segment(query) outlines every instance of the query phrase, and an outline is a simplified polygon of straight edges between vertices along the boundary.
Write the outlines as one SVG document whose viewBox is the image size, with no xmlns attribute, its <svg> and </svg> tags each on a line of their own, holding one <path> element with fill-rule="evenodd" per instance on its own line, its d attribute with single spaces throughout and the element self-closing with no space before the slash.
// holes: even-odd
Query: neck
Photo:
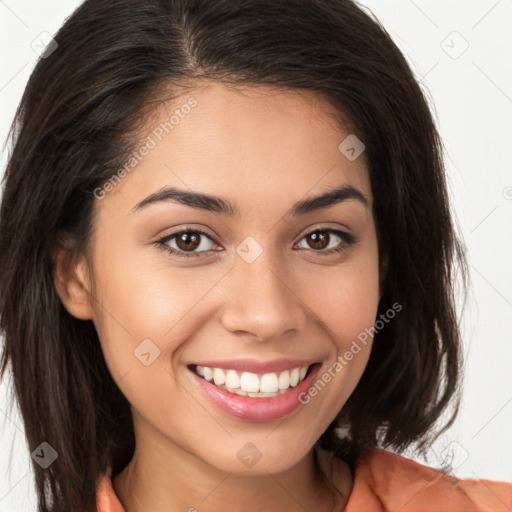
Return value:
<svg viewBox="0 0 512 512">
<path fill-rule="evenodd" d="M 134 457 L 122 472 L 113 478 L 113 488 L 126 512 L 139 512 L 149 510 L 153 512 L 194 511 L 225 512 L 227 504 L 232 509 L 241 509 L 247 512 L 266 510 L 285 510 L 291 512 L 308 510 L 329 511 L 344 509 L 352 486 L 351 473 L 342 461 L 330 467 L 323 453 L 318 462 L 314 449 L 309 450 L 304 457 L 288 470 L 279 473 L 247 476 L 242 474 L 221 471 L 192 454 L 175 445 L 167 446 L 163 451 L 161 441 L 138 438 Z"/>
</svg>

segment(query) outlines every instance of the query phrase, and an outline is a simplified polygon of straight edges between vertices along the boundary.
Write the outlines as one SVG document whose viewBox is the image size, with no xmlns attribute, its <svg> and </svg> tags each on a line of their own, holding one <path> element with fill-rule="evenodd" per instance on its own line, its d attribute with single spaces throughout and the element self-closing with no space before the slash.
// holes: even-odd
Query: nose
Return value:
<svg viewBox="0 0 512 512">
<path fill-rule="evenodd" d="M 307 307 L 303 300 L 298 294 L 297 286 L 289 271 L 284 271 L 282 262 L 277 262 L 271 256 L 269 251 L 264 251 L 253 263 L 248 263 L 241 258 L 237 260 L 235 264 L 236 268 L 231 272 L 230 297 L 228 302 L 222 313 L 222 322 L 224 327 L 232 333 L 250 335 L 258 338 L 262 341 L 274 340 L 303 329 L 307 318 Z"/>
</svg>

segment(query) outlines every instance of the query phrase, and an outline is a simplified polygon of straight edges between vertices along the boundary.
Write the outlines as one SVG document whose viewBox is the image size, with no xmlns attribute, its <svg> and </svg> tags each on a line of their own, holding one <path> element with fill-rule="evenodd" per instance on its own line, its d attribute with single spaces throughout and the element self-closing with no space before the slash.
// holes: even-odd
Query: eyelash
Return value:
<svg viewBox="0 0 512 512">
<path fill-rule="evenodd" d="M 166 236 L 156 241 L 155 243 L 159 248 L 174 256 L 185 258 L 202 257 L 202 254 L 210 251 L 188 252 L 171 248 L 166 244 L 174 238 L 182 234 L 191 233 L 203 235 L 216 243 L 209 234 L 202 230 L 197 228 L 187 228 Z M 334 234 L 340 237 L 344 241 L 337 247 L 326 250 L 321 250 L 309 249 L 310 251 L 326 255 L 331 255 L 335 253 L 346 253 L 354 245 L 358 242 L 358 239 L 353 235 L 337 229 L 329 228 L 318 228 L 305 234 L 301 239 L 301 240 L 314 233 L 321 232 L 325 232 L 330 234 Z"/>
</svg>

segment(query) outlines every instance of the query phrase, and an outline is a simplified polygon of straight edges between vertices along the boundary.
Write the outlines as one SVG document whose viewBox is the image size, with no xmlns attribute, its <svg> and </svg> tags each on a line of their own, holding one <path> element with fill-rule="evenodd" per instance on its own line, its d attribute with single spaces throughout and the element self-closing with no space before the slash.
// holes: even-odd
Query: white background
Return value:
<svg viewBox="0 0 512 512">
<path fill-rule="evenodd" d="M 512 28 L 512 0 L 481 0 L 468 2 L 463 0 L 366 0 L 359 3 L 373 11 L 407 57 L 431 102 L 444 143 L 454 212 L 469 253 L 472 286 L 467 309 L 463 318 L 466 359 L 466 374 L 463 407 L 456 423 L 433 447 L 428 462 L 435 466 L 450 455 L 454 474 L 466 478 L 485 478 L 512 481 L 512 371 L 512 264 L 512 75 L 511 70 Z M 0 143 L 4 141 L 16 107 L 37 57 L 30 45 L 42 32 L 55 33 L 65 19 L 80 2 L 73 0 L 0 0 Z M 8 382 L 0 384 L 0 512 L 36 511 L 35 496 L 29 462 L 29 450 L 26 445 L 22 423 L 16 409 L 8 409 Z M 8 157 L 5 150 L 0 161 L 2 174 Z"/>
</svg>

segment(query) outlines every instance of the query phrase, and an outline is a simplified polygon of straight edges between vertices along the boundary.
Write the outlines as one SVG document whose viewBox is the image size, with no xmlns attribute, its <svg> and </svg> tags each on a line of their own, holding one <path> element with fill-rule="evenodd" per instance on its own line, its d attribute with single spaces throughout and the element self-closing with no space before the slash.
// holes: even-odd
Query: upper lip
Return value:
<svg viewBox="0 0 512 512">
<path fill-rule="evenodd" d="M 316 362 L 313 360 L 281 358 L 283 359 L 277 359 L 265 361 L 261 361 L 248 359 L 224 360 L 212 361 L 204 361 L 195 363 L 191 366 L 204 366 L 212 368 L 231 369 L 241 372 L 250 372 L 258 374 L 262 374 L 283 371 L 301 367 L 308 367 Z"/>
</svg>

